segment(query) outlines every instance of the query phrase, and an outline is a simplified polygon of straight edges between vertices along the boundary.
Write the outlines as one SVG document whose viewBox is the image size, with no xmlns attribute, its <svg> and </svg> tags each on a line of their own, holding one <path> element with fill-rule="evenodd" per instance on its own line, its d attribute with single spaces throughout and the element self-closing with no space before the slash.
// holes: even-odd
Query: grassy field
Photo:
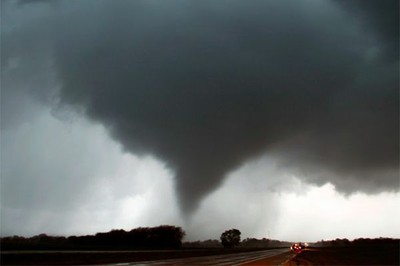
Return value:
<svg viewBox="0 0 400 266">
<path fill-rule="evenodd" d="M 342 247 L 308 248 L 298 255 L 287 264 L 291 266 L 298 265 L 399 265 L 399 245 L 387 245 L 383 246 L 349 247 Z"/>
</svg>

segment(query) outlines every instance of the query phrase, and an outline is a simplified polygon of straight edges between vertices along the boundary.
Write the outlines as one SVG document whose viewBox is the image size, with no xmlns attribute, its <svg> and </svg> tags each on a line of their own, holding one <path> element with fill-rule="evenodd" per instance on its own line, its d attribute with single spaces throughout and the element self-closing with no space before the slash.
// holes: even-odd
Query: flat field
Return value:
<svg viewBox="0 0 400 266">
<path fill-rule="evenodd" d="M 303 252 L 299 254 L 288 263 L 286 265 L 294 266 L 303 265 L 399 265 L 399 257 L 400 255 L 399 244 L 395 245 L 369 246 L 361 247 L 363 246 L 351 247 L 335 247 L 313 248 L 306 248 Z"/>
</svg>

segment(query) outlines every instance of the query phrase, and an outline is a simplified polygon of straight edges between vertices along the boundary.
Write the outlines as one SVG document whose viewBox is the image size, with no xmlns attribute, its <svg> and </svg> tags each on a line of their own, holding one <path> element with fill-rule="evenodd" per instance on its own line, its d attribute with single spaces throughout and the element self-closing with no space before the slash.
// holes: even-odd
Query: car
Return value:
<svg viewBox="0 0 400 266">
<path fill-rule="evenodd" d="M 301 243 L 295 243 L 291 246 L 291 250 L 298 254 L 302 252 L 302 251 L 305 247 L 305 245 Z"/>
</svg>

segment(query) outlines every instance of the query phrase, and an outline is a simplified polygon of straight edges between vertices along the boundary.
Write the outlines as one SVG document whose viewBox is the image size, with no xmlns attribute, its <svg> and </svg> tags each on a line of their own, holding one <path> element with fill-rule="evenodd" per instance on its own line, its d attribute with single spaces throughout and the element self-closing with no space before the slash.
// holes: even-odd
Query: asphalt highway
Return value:
<svg viewBox="0 0 400 266">
<path fill-rule="evenodd" d="M 194 266 L 199 265 L 213 265 L 220 266 L 227 265 L 231 266 L 238 265 L 282 265 L 289 260 L 294 255 L 286 248 L 281 249 L 276 249 L 260 251 L 248 252 L 233 254 L 219 255 L 196 257 L 151 261 L 145 261 L 128 263 L 108 264 L 110 266 L 121 266 L 140 265 L 144 266 L 151 265 L 149 266 L 172 265 L 190 265 Z"/>
</svg>

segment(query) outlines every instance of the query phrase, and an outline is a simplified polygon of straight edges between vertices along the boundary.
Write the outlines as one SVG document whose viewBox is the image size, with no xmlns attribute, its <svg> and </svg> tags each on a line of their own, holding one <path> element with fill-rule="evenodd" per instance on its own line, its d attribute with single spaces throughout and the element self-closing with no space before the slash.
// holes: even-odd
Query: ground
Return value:
<svg viewBox="0 0 400 266">
<path fill-rule="evenodd" d="M 309 248 L 306 249 L 284 265 L 290 266 L 307 265 L 399 265 L 399 245 L 392 245 L 390 246 L 377 246 L 355 247 L 343 247 Z"/>
<path fill-rule="evenodd" d="M 170 251 L 59 251 L 28 251 L 1 252 L 1 265 L 78 265 L 117 263 L 126 263 L 130 265 L 137 263 L 144 262 L 149 265 L 190 265 L 190 263 L 198 265 L 226 265 L 231 262 L 236 265 L 283 265 L 287 266 L 314 265 L 399 265 L 399 243 L 388 245 L 360 246 L 339 247 L 307 248 L 299 254 L 289 251 L 289 248 L 276 250 L 256 249 L 185 249 Z"/>
</svg>

